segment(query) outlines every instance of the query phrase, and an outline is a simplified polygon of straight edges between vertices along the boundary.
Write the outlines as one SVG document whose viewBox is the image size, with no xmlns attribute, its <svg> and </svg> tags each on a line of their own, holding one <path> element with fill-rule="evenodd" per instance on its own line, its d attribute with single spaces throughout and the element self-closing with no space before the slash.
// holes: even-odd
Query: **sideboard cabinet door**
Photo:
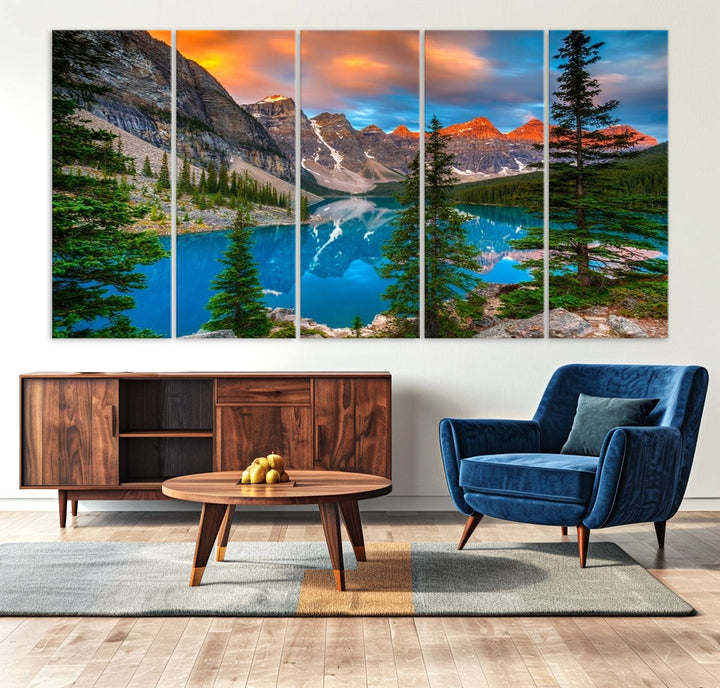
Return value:
<svg viewBox="0 0 720 688">
<path fill-rule="evenodd" d="M 288 469 L 312 469 L 312 431 L 311 408 L 307 406 L 226 406 L 219 408 L 218 426 L 220 463 L 219 470 L 244 470 L 256 457 L 265 456 L 271 452 L 276 452 L 284 456 Z"/>
<path fill-rule="evenodd" d="M 25 378 L 22 383 L 22 486 L 117 486 L 119 481 L 117 422 L 118 398 L 118 378 L 99 379 Z"/>
<path fill-rule="evenodd" d="M 359 378 L 319 378 L 314 381 L 315 441 L 316 452 L 314 469 L 355 471 L 391 477 L 390 440 L 390 377 Z"/>
</svg>

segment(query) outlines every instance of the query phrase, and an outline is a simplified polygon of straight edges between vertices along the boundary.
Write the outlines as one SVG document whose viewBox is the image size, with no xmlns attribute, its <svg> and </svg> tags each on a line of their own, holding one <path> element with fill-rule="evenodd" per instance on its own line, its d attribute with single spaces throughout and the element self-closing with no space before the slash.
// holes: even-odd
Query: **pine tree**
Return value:
<svg viewBox="0 0 720 688">
<path fill-rule="evenodd" d="M 204 330 L 213 331 L 227 329 L 232 330 L 237 337 L 268 337 L 272 324 L 266 309 L 258 269 L 251 252 L 253 240 L 250 214 L 248 206 L 242 206 L 238 209 L 230 234 L 228 247 L 220 261 L 224 268 L 217 278 L 212 281 L 212 289 L 217 292 L 209 301 L 207 307 L 211 312 L 211 320 L 202 326 Z"/>
<path fill-rule="evenodd" d="M 191 194 L 193 190 L 193 184 L 191 178 L 191 172 L 190 163 L 186 155 L 184 156 L 181 170 L 178 181 L 178 194 Z"/>
<path fill-rule="evenodd" d="M 170 176 L 167 153 L 166 154 L 164 151 L 156 185 L 157 190 L 169 190 L 171 187 Z"/>
<path fill-rule="evenodd" d="M 393 232 L 382 248 L 383 261 L 377 268 L 378 275 L 390 282 L 382 296 L 388 303 L 387 313 L 393 317 L 394 325 L 391 336 L 417 337 L 419 333 L 418 325 L 420 288 L 419 283 L 420 269 L 419 254 L 420 198 L 420 165 L 418 152 L 409 165 L 409 172 L 404 181 L 403 191 L 396 197 L 402 207 L 392 219 Z"/>
<path fill-rule="evenodd" d="M 210 162 L 207 169 L 207 176 L 206 180 L 207 188 L 207 193 L 212 194 L 216 193 L 218 189 L 218 182 L 217 169 L 214 163 Z"/>
<path fill-rule="evenodd" d="M 153 177 L 154 175 L 150 163 L 149 156 L 146 155 L 143 164 L 142 171 L 142 175 L 148 177 Z"/>
<path fill-rule="evenodd" d="M 464 324 L 465 319 L 480 315 L 483 299 L 470 292 L 482 283 L 477 273 L 479 267 L 477 259 L 478 249 L 469 243 L 462 216 L 455 207 L 452 196 L 454 181 L 452 169 L 455 155 L 447 152 L 445 136 L 441 133 L 442 125 L 437 117 L 433 115 L 426 140 L 425 216 L 425 333 L 428 338 L 472 336 L 473 330 Z"/>
<path fill-rule="evenodd" d="M 220 166 L 218 177 L 218 192 L 223 196 L 229 195 L 229 175 L 227 166 L 223 160 Z"/>
<path fill-rule="evenodd" d="M 86 105 L 103 90 L 92 83 L 93 74 L 84 64 L 101 65 L 105 57 L 101 47 L 89 40 L 85 31 L 56 31 L 53 36 L 52 182 L 53 186 L 53 215 L 52 236 L 53 258 L 53 337 L 156 337 L 154 332 L 133 326 L 125 312 L 135 307 L 135 300 L 128 292 L 147 287 L 147 277 L 135 270 L 138 265 L 149 265 L 167 256 L 156 235 L 146 231 L 127 231 L 148 209 L 131 205 L 128 186 L 118 182 L 115 175 L 129 173 L 130 160 L 111 146 L 116 136 L 107 131 L 90 129 L 77 119 L 78 97 Z M 83 174 L 72 169 L 77 165 L 103 171 L 106 176 Z"/>
<path fill-rule="evenodd" d="M 307 197 L 301 193 L 300 198 L 300 218 L 301 222 L 307 222 L 310 216 L 309 209 L 309 201 Z"/>
<path fill-rule="evenodd" d="M 551 307 L 595 304 L 603 301 L 603 289 L 620 285 L 625 280 L 662 279 L 667 271 L 667 261 L 647 260 L 642 250 L 656 248 L 658 240 L 664 240 L 666 228 L 647 215 L 653 208 L 651 203 L 642 208 L 642 199 L 631 195 L 621 182 L 618 172 L 632 157 L 628 152 L 635 144 L 632 135 L 622 130 L 618 133 L 607 133 L 607 128 L 618 123 L 614 113 L 619 104 L 617 100 L 600 101 L 601 91 L 598 80 L 588 70 L 601 59 L 600 50 L 604 42 L 592 43 L 590 36 L 582 31 L 571 31 L 564 39 L 554 59 L 562 60 L 551 112 L 554 125 L 550 139 L 550 297 Z M 543 248 L 543 230 L 538 227 L 530 229 L 525 237 L 512 242 L 516 248 Z M 536 261 L 524 262 L 538 274 Z"/>
<path fill-rule="evenodd" d="M 360 315 L 356 315 L 353 320 L 351 327 L 351 329 L 355 338 L 360 338 L 362 333 L 363 323 Z"/>
</svg>

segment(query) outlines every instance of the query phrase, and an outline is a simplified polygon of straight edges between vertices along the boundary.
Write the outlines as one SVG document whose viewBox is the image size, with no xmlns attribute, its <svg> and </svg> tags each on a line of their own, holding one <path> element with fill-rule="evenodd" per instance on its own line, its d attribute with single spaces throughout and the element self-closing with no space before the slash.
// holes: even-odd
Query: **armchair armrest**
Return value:
<svg viewBox="0 0 720 688">
<path fill-rule="evenodd" d="M 670 518 L 676 511 L 680 501 L 676 498 L 682 463 L 682 435 L 677 428 L 666 426 L 620 427 L 612 429 L 606 436 L 599 460 L 598 467 L 588 513 L 583 522 L 589 529 L 634 523 L 664 521 Z"/>
<path fill-rule="evenodd" d="M 447 418 L 440 421 L 440 438 L 441 452 L 447 481 L 451 497 L 457 509 L 468 516 L 474 511 L 464 500 L 463 492 L 459 485 L 459 472 L 460 462 L 463 458 L 489 454 L 527 452 L 538 452 L 540 445 L 540 425 L 534 420 L 526 421 L 486 419 L 451 419 Z"/>
</svg>

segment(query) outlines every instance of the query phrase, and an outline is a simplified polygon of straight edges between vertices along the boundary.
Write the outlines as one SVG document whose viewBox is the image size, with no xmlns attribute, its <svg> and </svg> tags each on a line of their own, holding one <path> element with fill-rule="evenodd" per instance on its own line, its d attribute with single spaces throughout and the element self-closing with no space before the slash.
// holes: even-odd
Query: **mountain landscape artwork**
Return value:
<svg viewBox="0 0 720 688">
<path fill-rule="evenodd" d="M 415 31 L 302 31 L 301 36 L 301 186 L 309 204 L 304 208 L 301 232 L 301 336 L 308 337 L 418 337 L 419 324 L 419 227 L 416 209 L 408 198 L 418 196 L 419 107 L 419 33 Z M 402 258 L 396 253 L 402 247 Z"/>
<path fill-rule="evenodd" d="M 543 85 L 543 33 L 539 31 L 427 31 L 425 35 L 425 288 L 425 336 L 429 338 L 468 337 L 540 337 L 544 336 L 542 280 L 533 283 L 533 274 L 543 275 L 543 247 L 527 251 L 516 244 L 533 225 L 542 227 L 544 114 Z M 520 290 L 526 292 L 533 305 L 519 318 L 508 316 L 508 305 Z M 525 191 L 521 199 L 516 191 L 522 180 Z"/>
<path fill-rule="evenodd" d="M 52 32 L 52 330 L 54 338 L 468 338 L 526 338 L 667 337 L 668 328 L 668 132 L 667 31 L 425 31 L 421 50 L 419 31 L 107 31 L 65 30 Z M 549 76 L 549 102 L 543 96 L 544 77 Z M 544 41 L 549 40 L 549 63 L 544 60 Z M 420 73 L 426 78 L 421 104 Z"/>
<path fill-rule="evenodd" d="M 549 243 L 549 300 L 551 337 L 666 337 L 668 330 L 668 235 L 667 212 L 668 118 L 667 31 L 550 31 L 550 38 Z M 543 239 L 538 231 L 525 238 L 525 247 L 539 247 Z"/>
<path fill-rule="evenodd" d="M 177 103 L 177 327 L 179 336 L 262 337 L 295 337 L 295 273 L 295 31 L 177 31 Z"/>
<path fill-rule="evenodd" d="M 170 31 L 105 31 L 54 31 L 52 38 L 52 211 L 52 331 L 55 338 L 150 338 L 171 336 L 170 222 L 171 74 Z"/>
</svg>

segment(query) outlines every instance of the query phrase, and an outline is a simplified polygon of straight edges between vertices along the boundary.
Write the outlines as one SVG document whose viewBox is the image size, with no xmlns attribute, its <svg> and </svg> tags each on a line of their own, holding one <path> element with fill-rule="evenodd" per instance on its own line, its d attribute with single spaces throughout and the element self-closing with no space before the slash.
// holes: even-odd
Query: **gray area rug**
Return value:
<svg viewBox="0 0 720 688">
<path fill-rule="evenodd" d="M 209 560 L 201 586 L 188 586 L 194 543 L 34 542 L 0 544 L 0 615 L 45 616 L 181 616 L 408 615 L 427 616 L 594 615 L 653 616 L 694 614 L 694 610 L 613 543 L 591 543 L 587 569 L 579 569 L 575 543 L 470 543 L 462 553 L 447 543 L 368 543 L 368 562 L 358 565 L 349 546 L 344 548 L 348 592 L 335 592 L 325 542 L 279 543 L 229 543 L 224 563 Z"/>
</svg>

